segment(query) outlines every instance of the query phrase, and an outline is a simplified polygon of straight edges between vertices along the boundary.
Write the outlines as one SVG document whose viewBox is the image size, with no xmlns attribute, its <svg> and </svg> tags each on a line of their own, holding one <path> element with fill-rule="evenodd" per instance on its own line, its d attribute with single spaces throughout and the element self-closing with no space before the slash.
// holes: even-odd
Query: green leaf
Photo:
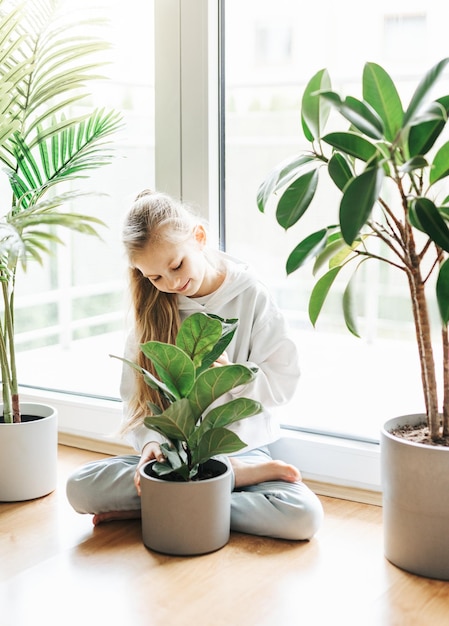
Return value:
<svg viewBox="0 0 449 626">
<path fill-rule="evenodd" d="M 399 169 L 400 172 L 405 173 L 410 173 L 418 169 L 422 169 L 428 166 L 427 160 L 423 156 L 418 155 L 413 157 L 402 165 Z"/>
<path fill-rule="evenodd" d="M 204 357 L 209 354 L 221 336 L 222 330 L 222 326 L 219 320 L 207 316 L 206 314 L 200 312 L 190 315 L 181 326 L 176 339 L 176 346 L 179 348 L 193 361 L 195 368 L 199 367 Z"/>
<path fill-rule="evenodd" d="M 221 396 L 237 386 L 247 384 L 255 378 L 256 372 L 248 367 L 238 364 L 232 364 L 208 369 L 201 373 L 197 378 L 191 391 L 188 396 L 193 408 L 196 419 L 199 419 L 210 405 Z"/>
<path fill-rule="evenodd" d="M 366 63 L 363 72 L 363 99 L 376 111 L 383 123 L 384 129 L 385 137 L 389 142 L 393 142 L 402 125 L 403 115 L 402 104 L 395 85 L 393 81 L 386 71 L 380 66 L 374 63 Z"/>
<path fill-rule="evenodd" d="M 342 300 L 344 317 L 347 328 L 355 337 L 360 337 L 357 322 L 355 302 L 355 289 L 356 273 L 361 266 L 368 258 L 364 258 L 357 266 L 353 274 L 344 291 Z"/>
<path fill-rule="evenodd" d="M 341 265 L 330 270 L 317 281 L 312 291 L 309 301 L 309 309 L 308 307 L 309 318 L 313 326 L 315 326 L 330 289 L 342 267 Z"/>
<path fill-rule="evenodd" d="M 185 459 L 180 455 L 180 451 L 174 446 L 167 443 L 162 443 L 160 447 L 162 452 L 166 458 L 166 462 L 158 462 L 153 465 L 153 469 L 159 475 L 166 475 L 171 472 L 179 470 L 185 463 Z"/>
<path fill-rule="evenodd" d="M 431 167 L 429 178 L 430 184 L 433 184 L 449 175 L 449 142 L 447 142 L 442 146 L 441 146 L 435 155 Z"/>
<path fill-rule="evenodd" d="M 197 376 L 203 371 L 210 367 L 225 351 L 232 339 L 238 327 L 238 319 L 235 318 L 231 319 L 224 319 L 218 316 L 211 314 L 207 314 L 212 318 L 217 319 L 221 325 L 221 336 L 220 338 L 212 349 L 203 359 L 200 366 L 196 368 L 196 374 Z"/>
<path fill-rule="evenodd" d="M 311 168 L 316 167 L 321 163 L 316 157 L 308 155 L 301 155 L 285 160 L 271 172 L 259 187 L 257 195 L 257 204 L 260 211 L 264 212 L 266 205 L 273 193 L 289 184 L 294 179 L 302 173 L 308 172 Z"/>
<path fill-rule="evenodd" d="M 373 139 L 382 139 L 384 133 L 383 122 L 375 110 L 368 104 L 350 96 L 348 96 L 343 102 L 338 94 L 332 92 L 328 93 L 322 93 L 321 97 L 328 100 L 339 112 L 345 118 L 357 129 L 362 133 Z"/>
<path fill-rule="evenodd" d="M 412 204 L 418 220 L 424 232 L 440 247 L 447 252 L 449 252 L 449 229 L 434 203 L 430 199 L 423 197 L 419 197 L 414 200 Z"/>
<path fill-rule="evenodd" d="M 445 127 L 449 110 L 449 95 L 437 99 L 433 105 L 437 105 L 442 108 L 441 115 L 435 119 L 420 122 L 410 128 L 408 139 L 409 156 L 422 155 L 427 153 L 432 147 L 437 139 L 441 134 Z"/>
<path fill-rule="evenodd" d="M 417 87 L 414 93 L 407 109 L 404 114 L 403 126 L 409 125 L 413 125 L 414 118 L 418 114 L 423 103 L 436 82 L 440 77 L 446 66 L 449 61 L 449 58 L 445 58 L 432 67 L 423 77 Z"/>
<path fill-rule="evenodd" d="M 333 132 L 323 137 L 323 141 L 324 141 L 335 148 L 349 155 L 357 158 L 365 162 L 369 161 L 376 156 L 377 152 L 376 146 L 363 137 L 354 132 L 347 131 L 349 132 Z"/>
<path fill-rule="evenodd" d="M 328 163 L 328 171 L 331 178 L 338 188 L 342 191 L 344 190 L 348 182 L 354 177 L 354 173 L 346 156 L 339 152 L 334 152 Z"/>
<path fill-rule="evenodd" d="M 125 363 L 131 367 L 136 371 L 143 376 L 145 383 L 151 388 L 159 391 L 167 398 L 169 402 L 173 402 L 179 398 L 179 394 L 173 394 L 171 390 L 165 384 L 160 381 L 151 373 L 137 364 L 130 360 L 125 358 L 114 355 L 109 355 L 110 357 L 118 359 Z M 161 414 L 162 412 L 157 406 L 156 414 Z"/>
<path fill-rule="evenodd" d="M 184 441 L 188 439 L 194 431 L 196 422 L 189 400 L 185 397 L 172 403 L 168 407 L 162 414 L 145 417 L 144 422 L 146 427 L 150 429 L 155 430 L 170 440 L 179 440 Z"/>
<path fill-rule="evenodd" d="M 168 388 L 174 396 L 178 397 L 187 396 L 193 385 L 195 378 L 195 368 L 193 363 L 186 353 L 175 345 L 171 345 L 155 341 L 150 341 L 140 346 L 141 350 L 147 358 L 151 360 L 160 379 Z"/>
<path fill-rule="evenodd" d="M 301 117 L 303 121 L 303 128 L 305 122 L 306 128 L 306 138 L 308 130 L 313 139 L 319 140 L 329 117 L 330 107 L 326 101 L 321 99 L 320 94 L 321 90 L 329 90 L 331 86 L 329 75 L 327 69 L 322 69 L 316 73 L 308 83 L 303 93 L 301 109 Z"/>
<path fill-rule="evenodd" d="M 318 170 L 313 170 L 296 179 L 283 193 L 278 203 L 276 213 L 276 218 L 278 222 L 283 228 L 287 229 L 296 223 L 305 212 L 313 199 L 318 183 Z"/>
<path fill-rule="evenodd" d="M 289 275 L 307 262 L 311 258 L 312 258 L 321 252 L 326 245 L 328 233 L 328 229 L 325 228 L 310 235 L 300 242 L 290 254 L 287 260 L 286 267 L 287 274 Z"/>
<path fill-rule="evenodd" d="M 341 235 L 341 231 L 329 237 L 326 243 L 326 245 L 322 252 L 316 255 L 316 259 L 314 264 L 312 274 L 316 275 L 325 264 L 329 263 L 329 270 L 332 266 L 332 260 L 340 253 L 344 250 L 347 250 L 348 255 L 352 249 L 348 247 Z M 340 261 L 334 265 L 341 265 Z"/>
<path fill-rule="evenodd" d="M 212 429 L 224 427 L 228 426 L 233 423 L 262 412 L 262 405 L 257 401 L 247 398 L 236 398 L 226 403 L 211 409 L 205 416 L 198 430 L 201 432 Z"/>
<path fill-rule="evenodd" d="M 449 322 L 449 259 L 446 259 L 444 263 L 441 265 L 438 276 L 436 286 L 436 292 L 438 305 L 440 314 L 443 324 L 447 325 Z"/>
<path fill-rule="evenodd" d="M 199 464 L 205 462 L 213 456 L 219 454 L 230 454 L 244 448 L 246 445 L 235 433 L 225 428 L 217 428 L 219 429 L 210 430 L 205 433 L 200 442 L 197 449 L 193 451 L 192 458 L 194 464 Z"/>
<path fill-rule="evenodd" d="M 351 180 L 346 189 L 342 198 L 340 206 L 340 224 L 343 237 L 347 244 L 351 245 L 359 234 L 361 229 L 370 217 L 373 207 L 379 196 L 383 180 L 383 172 L 382 168 L 369 168 L 359 176 Z"/>
</svg>

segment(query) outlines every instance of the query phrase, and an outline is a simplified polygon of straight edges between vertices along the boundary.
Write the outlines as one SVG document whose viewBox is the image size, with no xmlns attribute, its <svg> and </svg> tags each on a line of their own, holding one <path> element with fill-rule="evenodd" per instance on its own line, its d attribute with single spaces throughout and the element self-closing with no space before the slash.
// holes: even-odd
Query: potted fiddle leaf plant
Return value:
<svg viewBox="0 0 449 626">
<path fill-rule="evenodd" d="M 274 200 L 277 221 L 285 230 L 295 225 L 307 211 L 319 215 L 320 205 L 312 202 L 319 184 L 331 180 L 339 190 L 338 212 L 330 225 L 325 224 L 303 237 L 288 257 L 286 265 L 288 275 L 314 259 L 314 271 L 318 276 L 309 300 L 309 316 L 314 325 L 337 277 L 354 268 L 342 296 L 343 315 L 349 331 L 358 336 L 355 277 L 366 262 L 379 261 L 401 273 L 407 285 L 416 334 L 417 354 L 421 370 L 426 413 L 392 418 L 386 422 L 381 433 L 381 455 L 385 548 L 387 558 L 403 569 L 430 577 L 449 579 L 449 541 L 447 535 L 449 520 L 449 502 L 444 495 L 449 489 L 449 343 L 448 332 L 449 310 L 449 197 L 448 187 L 449 163 L 449 142 L 445 138 L 449 109 L 449 94 L 436 95 L 436 85 L 449 64 L 447 57 L 433 66 L 420 80 L 407 106 L 403 106 L 397 85 L 383 68 L 374 62 L 366 63 L 363 70 L 361 96 L 341 95 L 333 90 L 327 69 L 319 70 L 306 86 L 302 100 L 301 118 L 303 131 L 310 148 L 279 165 L 263 182 L 258 191 L 258 207 L 263 213 L 269 200 Z M 439 369 L 435 361 L 438 342 L 442 356 Z M 332 130 L 327 132 L 326 127 L 331 111 L 334 115 Z"/>
<path fill-rule="evenodd" d="M 181 555 L 200 554 L 217 550 L 228 542 L 230 534 L 230 501 L 232 489 L 232 472 L 225 456 L 242 449 L 246 444 L 228 427 L 234 423 L 261 412 L 262 408 L 259 402 L 243 397 L 236 398 L 221 404 L 217 400 L 233 388 L 250 383 L 256 375 L 257 369 L 238 364 L 214 366 L 215 362 L 231 341 L 238 324 L 237 320 L 224 320 L 218 316 L 196 313 L 185 319 L 181 325 L 174 345 L 153 341 L 142 344 L 141 349 L 154 366 L 156 376 L 128 359 L 121 359 L 143 376 L 146 384 L 159 392 L 161 403 L 149 405 L 149 414 L 144 421 L 146 426 L 163 436 L 167 442 L 160 444 L 166 462 L 151 461 L 140 468 L 143 541 L 146 546 L 159 552 Z"/>
<path fill-rule="evenodd" d="M 121 125 L 121 116 L 117 112 L 81 107 L 81 101 L 90 95 L 87 85 L 90 80 L 97 79 L 97 62 L 90 57 L 107 49 L 107 43 L 89 33 L 89 27 L 96 24 L 74 20 L 74 13 L 64 13 L 56 0 L 29 0 L 22 2 L 1 0 L 0 6 L 0 162 L 10 186 L 10 203 L 4 207 L 0 220 L 0 277 L 2 300 L 0 323 L 0 363 L 2 387 L 2 417 L 0 421 L 0 474 L 9 478 L 0 482 L 0 501 L 26 500 L 46 495 L 56 487 L 57 431 L 57 418 L 54 408 L 39 404 L 23 407 L 19 401 L 19 380 L 16 363 L 15 326 L 15 296 L 18 273 L 26 271 L 29 261 L 41 263 L 54 246 L 62 242 L 55 229 L 61 227 L 91 235 L 97 235 L 101 221 L 95 217 L 70 211 L 70 203 L 83 191 L 74 187 L 74 180 L 88 177 L 88 172 L 110 162 L 109 144 L 113 135 Z"/>
</svg>

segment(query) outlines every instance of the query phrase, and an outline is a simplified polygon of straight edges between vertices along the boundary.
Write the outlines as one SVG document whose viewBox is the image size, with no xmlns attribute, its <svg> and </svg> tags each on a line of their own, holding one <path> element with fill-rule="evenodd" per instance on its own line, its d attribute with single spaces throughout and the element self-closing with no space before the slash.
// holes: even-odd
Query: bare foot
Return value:
<svg viewBox="0 0 449 626">
<path fill-rule="evenodd" d="M 262 482 L 279 480 L 289 482 L 297 482 L 301 481 L 301 474 L 297 468 L 280 460 L 273 460 L 253 465 L 231 457 L 229 459 L 233 468 L 235 477 L 235 487 L 237 488 L 257 484 Z"/>
<path fill-rule="evenodd" d="M 102 523 L 107 522 L 120 520 L 135 519 L 141 519 L 141 510 L 129 510 L 127 511 L 113 511 L 97 514 L 94 515 L 92 519 L 93 525 L 96 526 Z"/>
</svg>

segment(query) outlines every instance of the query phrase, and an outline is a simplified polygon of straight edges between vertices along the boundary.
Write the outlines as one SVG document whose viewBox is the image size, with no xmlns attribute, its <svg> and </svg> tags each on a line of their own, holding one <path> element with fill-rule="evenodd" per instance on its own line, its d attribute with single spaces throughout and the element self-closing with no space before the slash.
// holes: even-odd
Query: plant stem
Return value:
<svg viewBox="0 0 449 626">
<path fill-rule="evenodd" d="M 419 262 L 415 265 L 417 257 L 411 259 L 414 266 L 413 272 L 407 272 L 409 283 L 410 291 L 420 362 L 422 383 L 426 407 L 427 421 L 431 437 L 434 441 L 440 438 L 440 422 L 438 410 L 438 404 L 434 357 L 432 348 L 431 337 L 430 323 L 423 280 L 422 280 Z"/>
<path fill-rule="evenodd" d="M 443 436 L 449 436 L 449 329 L 447 325 L 445 325 L 442 330 L 443 367 Z"/>
<path fill-rule="evenodd" d="M 1 363 L 2 385 L 3 413 L 5 423 L 13 422 L 13 417 L 11 391 L 11 377 L 9 365 L 10 362 L 8 356 L 9 331 L 7 323 L 7 311 L 9 311 L 9 293 L 7 280 L 2 280 L 2 291 L 4 307 L 4 311 L 3 322 L 0 335 L 0 357 Z"/>
</svg>

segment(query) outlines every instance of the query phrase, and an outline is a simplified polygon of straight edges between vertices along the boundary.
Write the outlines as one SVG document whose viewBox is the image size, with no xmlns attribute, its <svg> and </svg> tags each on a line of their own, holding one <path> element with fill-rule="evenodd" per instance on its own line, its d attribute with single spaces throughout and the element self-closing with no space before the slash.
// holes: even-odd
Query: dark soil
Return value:
<svg viewBox="0 0 449 626">
<path fill-rule="evenodd" d="M 191 480 L 194 481 L 201 481 L 217 477 L 226 472 L 227 468 L 224 464 L 214 459 L 210 459 L 204 463 L 199 465 L 199 470 L 197 476 Z M 185 479 L 175 472 L 159 476 L 153 469 L 151 464 L 145 470 L 146 474 L 155 478 L 171 482 L 185 482 Z"/>
<path fill-rule="evenodd" d="M 397 437 L 403 438 L 414 443 L 418 443 L 428 445 L 444 447 L 449 447 L 449 436 L 441 437 L 434 442 L 430 437 L 429 430 L 426 423 L 423 423 L 415 426 L 405 425 L 390 432 Z"/>
</svg>

